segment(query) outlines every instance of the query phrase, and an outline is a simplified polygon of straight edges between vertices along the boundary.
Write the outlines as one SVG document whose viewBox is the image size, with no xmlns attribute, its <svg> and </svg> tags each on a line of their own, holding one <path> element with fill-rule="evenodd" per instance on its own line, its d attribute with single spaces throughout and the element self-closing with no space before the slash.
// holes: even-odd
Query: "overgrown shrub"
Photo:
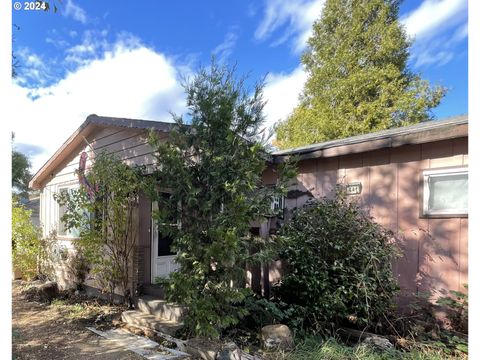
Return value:
<svg viewBox="0 0 480 360">
<path fill-rule="evenodd" d="M 31 211 L 24 208 L 25 207 L 16 200 L 18 199 L 13 199 L 12 208 L 12 248 L 13 266 L 17 269 L 21 271 L 22 275 L 28 279 L 33 278 L 38 272 L 38 264 L 41 251 L 40 233 L 40 229 L 31 222 Z"/>
<path fill-rule="evenodd" d="M 292 220 L 280 229 L 280 237 L 284 245 L 279 257 L 286 262 L 287 270 L 275 292 L 281 300 L 291 305 L 297 315 L 292 318 L 294 327 L 302 327 L 327 333 L 341 323 L 347 322 L 363 328 L 376 322 L 383 314 L 391 311 L 394 306 L 393 299 L 399 288 L 392 271 L 392 260 L 400 253 L 393 241 L 393 234 L 373 221 L 372 217 L 355 202 L 338 193 L 333 199 L 312 200 L 303 208 L 295 212 Z"/>
<path fill-rule="evenodd" d="M 60 206 L 65 206 L 65 212 L 61 219 L 66 229 L 70 231 L 74 229 L 80 233 L 75 245 L 77 251 L 84 259 L 74 266 L 82 273 L 86 271 L 83 267 L 88 263 L 91 267 L 91 273 L 104 292 L 108 292 L 111 302 L 116 288 L 120 288 L 123 293 L 126 303 L 130 302 L 133 294 L 133 285 L 129 270 L 133 262 L 133 255 L 137 240 L 137 228 L 136 215 L 138 204 L 138 197 L 142 184 L 143 167 L 131 167 L 115 155 L 101 151 L 95 155 L 95 160 L 86 175 L 80 188 L 69 191 L 61 191 L 53 195 Z"/>
</svg>

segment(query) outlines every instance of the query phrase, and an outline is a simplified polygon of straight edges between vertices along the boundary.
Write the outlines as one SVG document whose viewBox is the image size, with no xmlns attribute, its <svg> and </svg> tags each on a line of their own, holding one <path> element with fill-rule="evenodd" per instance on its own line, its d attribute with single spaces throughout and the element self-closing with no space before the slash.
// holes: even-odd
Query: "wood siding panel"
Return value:
<svg viewBox="0 0 480 360">
<path fill-rule="evenodd" d="M 296 206 L 298 207 L 303 206 L 308 199 L 319 196 L 319 192 L 316 186 L 316 168 L 317 164 L 316 159 L 310 159 L 312 160 L 307 160 L 300 163 L 298 169 L 297 184 L 297 190 L 302 192 L 304 194 L 298 197 Z"/>
<path fill-rule="evenodd" d="M 467 254 L 468 218 L 425 218 L 421 216 L 422 208 L 422 186 L 423 170 L 464 165 L 468 165 L 468 140 L 464 138 L 429 143 L 382 149 L 347 156 L 343 155 L 329 158 L 318 158 L 314 166 L 311 159 L 300 161 L 297 189 L 308 190 L 320 197 L 333 194 L 336 183 L 343 181 L 347 183 L 358 181 L 362 182 L 361 201 L 379 223 L 393 230 L 405 256 L 394 264 L 394 270 L 400 282 L 403 299 L 419 291 L 446 290 L 463 290 L 462 284 L 467 281 Z M 317 189 L 310 190 L 313 183 Z"/>
<path fill-rule="evenodd" d="M 335 188 L 339 177 L 338 174 L 338 169 L 339 165 L 338 158 L 327 158 L 325 159 L 318 159 L 317 162 L 317 171 L 316 169 L 317 179 L 316 184 L 318 191 L 320 197 L 332 197 L 335 192 Z"/>
<path fill-rule="evenodd" d="M 89 142 L 92 146 L 95 151 L 108 148 L 114 144 L 123 142 L 130 138 L 137 136 L 141 136 L 141 134 L 145 133 L 145 130 L 135 129 L 124 129 L 112 128 L 108 128 L 96 133 L 95 133 L 90 137 Z"/>
<path fill-rule="evenodd" d="M 459 275 L 460 269 L 459 265 L 460 243 L 460 219 L 456 218 L 451 218 L 447 219 L 429 219 L 429 237 L 426 242 L 428 274 L 426 279 L 428 288 L 433 291 L 436 298 L 448 289 L 459 290 Z"/>
<path fill-rule="evenodd" d="M 464 290 L 463 285 L 468 283 L 468 219 L 462 218 L 460 221 L 459 252 L 458 259 L 459 263 L 459 289 Z"/>
<path fill-rule="evenodd" d="M 420 159 L 420 148 L 410 150 L 404 158 L 399 154 L 391 157 L 398 160 L 398 207 L 398 220 L 397 241 L 399 245 L 404 253 L 404 258 L 398 260 L 395 272 L 398 277 L 402 291 L 402 296 L 406 297 L 411 296 L 417 292 L 423 278 L 418 266 L 424 261 L 420 257 L 420 245 L 425 241 L 428 228 L 428 220 L 419 218 L 421 207 L 421 201 L 419 197 L 419 187 L 421 174 L 423 167 L 429 162 L 423 161 L 409 161 L 410 159 Z"/>
<path fill-rule="evenodd" d="M 397 231 L 397 164 L 389 164 L 387 165 L 370 166 L 369 187 L 369 192 L 368 205 L 375 220 L 393 231 Z"/>
</svg>

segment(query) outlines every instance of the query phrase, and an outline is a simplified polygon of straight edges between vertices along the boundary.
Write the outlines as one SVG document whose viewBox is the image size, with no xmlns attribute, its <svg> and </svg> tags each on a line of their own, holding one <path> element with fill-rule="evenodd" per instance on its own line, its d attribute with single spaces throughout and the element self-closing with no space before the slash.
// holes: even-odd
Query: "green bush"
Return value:
<svg viewBox="0 0 480 360">
<path fill-rule="evenodd" d="M 37 275 L 39 257 L 41 252 L 40 229 L 31 222 L 31 211 L 24 208 L 25 207 L 14 198 L 12 205 L 12 254 L 13 266 L 20 271 L 25 278 L 30 279 Z"/>
<path fill-rule="evenodd" d="M 393 234 L 379 225 L 354 201 L 347 200 L 345 196 L 339 193 L 333 200 L 325 198 L 309 202 L 305 207 L 296 211 L 291 221 L 280 230 L 280 236 L 283 246 L 279 256 L 285 261 L 287 271 L 276 290 L 276 295 L 294 309 L 291 321 L 294 329 L 304 328 L 327 334 L 341 323 L 348 322 L 362 328 L 376 322 L 384 314 L 393 310 L 394 304 L 393 299 L 399 288 L 392 271 L 392 261 L 399 253 L 398 248 L 393 241 Z"/>
</svg>

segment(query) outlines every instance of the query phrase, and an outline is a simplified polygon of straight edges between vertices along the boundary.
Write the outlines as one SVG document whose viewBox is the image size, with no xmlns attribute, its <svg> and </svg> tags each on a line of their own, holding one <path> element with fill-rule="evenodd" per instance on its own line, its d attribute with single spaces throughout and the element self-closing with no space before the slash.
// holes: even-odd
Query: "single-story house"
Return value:
<svg viewBox="0 0 480 360">
<path fill-rule="evenodd" d="M 283 219 L 273 219 L 252 229 L 262 235 L 274 230 L 280 221 L 288 221 L 292 209 L 301 206 L 311 197 L 333 196 L 336 186 L 343 185 L 348 195 L 357 198 L 364 207 L 369 209 L 376 221 L 392 230 L 400 241 L 405 256 L 393 265 L 401 286 L 403 298 L 413 293 L 428 291 L 463 290 L 463 284 L 467 283 L 468 175 L 468 116 L 459 116 L 342 139 L 272 153 L 272 159 L 263 176 L 266 186 L 275 183 L 275 166 L 293 155 L 298 158 L 298 176 L 287 197 L 276 204 L 285 208 Z M 80 154 L 85 151 L 91 159 L 92 151 L 104 150 L 116 154 L 130 165 L 153 165 L 154 157 L 147 140 L 149 131 L 153 128 L 166 141 L 173 124 L 160 122 L 106 117 L 90 115 L 34 176 L 30 184 L 32 188 L 40 190 L 40 218 L 45 238 L 55 229 L 59 248 L 71 249 L 76 235 L 65 230 L 61 223 L 62 209 L 53 198 L 53 194 L 65 188 L 80 186 L 75 171 L 78 167 Z M 138 215 L 138 243 L 133 270 L 133 287 L 147 293 L 160 294 L 153 285 L 155 277 L 166 276 L 177 268 L 171 253 L 164 253 L 163 238 L 156 230 L 151 218 L 152 202 L 143 195 L 139 201 Z M 281 277 L 281 264 L 276 263 L 250 270 L 250 285 L 267 295 L 270 284 Z M 65 269 L 60 265 L 55 268 L 61 286 L 69 287 L 69 280 Z M 95 283 L 87 281 L 87 286 L 96 287 Z"/>
</svg>

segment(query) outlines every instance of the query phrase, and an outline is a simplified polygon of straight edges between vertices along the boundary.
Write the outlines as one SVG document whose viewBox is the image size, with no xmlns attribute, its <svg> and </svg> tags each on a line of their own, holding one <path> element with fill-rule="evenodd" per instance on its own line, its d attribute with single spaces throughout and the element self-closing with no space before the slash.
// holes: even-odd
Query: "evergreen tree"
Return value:
<svg viewBox="0 0 480 360">
<path fill-rule="evenodd" d="M 177 254 L 176 261 L 180 266 L 179 270 L 171 274 L 170 281 L 164 284 L 167 296 L 170 300 L 181 302 L 189 308 L 185 324 L 191 334 L 208 337 L 218 337 L 223 329 L 236 324 L 247 312 L 245 308 L 237 305 L 252 291 L 246 287 L 245 266 L 266 253 L 251 254 L 253 249 L 262 248 L 262 240 L 251 236 L 249 231 L 253 221 L 271 215 L 272 198 L 277 191 L 286 191 L 286 185 L 282 182 L 274 189 L 262 188 L 262 173 L 266 166 L 267 155 L 259 135 L 264 118 L 263 114 L 262 85 L 257 85 L 252 93 L 245 88 L 243 80 L 235 77 L 233 70 L 213 63 L 210 69 L 202 69 L 185 87 L 189 112 L 185 121 L 182 117 L 175 117 L 176 125 L 166 142 L 152 136 L 152 140 L 158 165 L 152 175 L 153 182 L 149 192 L 152 199 L 158 201 L 159 209 L 154 215 L 160 231 L 173 239 L 172 251 Z M 285 167 L 280 175 L 286 174 L 291 168 Z"/>
<path fill-rule="evenodd" d="M 327 0 L 321 16 L 313 25 L 313 34 L 308 42 L 309 47 L 301 58 L 308 76 L 299 104 L 288 118 L 277 126 L 277 145 L 282 148 L 288 148 L 412 124 L 432 119 L 431 109 L 438 105 L 445 93 L 445 89 L 441 87 L 432 87 L 417 74 L 408 69 L 409 48 L 411 43 L 398 19 L 399 7 L 399 0 Z"/>
</svg>

